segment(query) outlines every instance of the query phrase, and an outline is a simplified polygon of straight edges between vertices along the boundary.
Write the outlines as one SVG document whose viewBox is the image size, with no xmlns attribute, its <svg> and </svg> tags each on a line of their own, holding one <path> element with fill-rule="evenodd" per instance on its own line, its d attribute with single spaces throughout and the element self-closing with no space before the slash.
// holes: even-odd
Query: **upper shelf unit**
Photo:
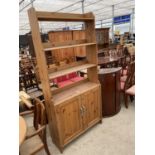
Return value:
<svg viewBox="0 0 155 155">
<path fill-rule="evenodd" d="M 39 21 L 62 21 L 60 22 L 65 21 L 71 22 L 70 21 L 76 22 L 89 21 L 94 20 L 94 17 L 92 13 L 80 14 L 76 14 L 64 13 L 50 12 L 46 12 L 38 11 L 37 10 L 36 15 Z"/>
</svg>

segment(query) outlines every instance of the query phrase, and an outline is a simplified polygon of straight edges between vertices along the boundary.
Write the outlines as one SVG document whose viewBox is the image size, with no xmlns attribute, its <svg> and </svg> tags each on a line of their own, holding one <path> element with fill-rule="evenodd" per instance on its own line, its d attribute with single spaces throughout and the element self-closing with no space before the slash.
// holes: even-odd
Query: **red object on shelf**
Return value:
<svg viewBox="0 0 155 155">
<path fill-rule="evenodd" d="M 59 88 L 61 88 L 67 85 L 71 84 L 75 82 L 77 82 L 83 79 L 83 77 L 80 77 L 76 72 L 72 72 L 74 73 L 71 73 L 67 75 L 61 76 L 54 79 L 51 81 L 58 85 Z"/>
</svg>

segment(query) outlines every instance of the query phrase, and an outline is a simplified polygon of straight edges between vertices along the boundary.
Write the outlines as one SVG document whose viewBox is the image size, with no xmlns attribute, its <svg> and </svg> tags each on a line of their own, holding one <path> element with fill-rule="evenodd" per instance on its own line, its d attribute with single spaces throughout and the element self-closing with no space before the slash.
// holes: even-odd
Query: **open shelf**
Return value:
<svg viewBox="0 0 155 155">
<path fill-rule="evenodd" d="M 94 17 L 92 13 L 78 14 L 62 13 L 54 12 L 50 12 L 36 11 L 36 14 L 39 21 L 69 21 L 67 22 L 71 21 L 76 22 L 89 21 L 94 20 Z"/>
<path fill-rule="evenodd" d="M 53 98 L 52 100 L 54 103 L 54 105 L 57 105 L 67 100 L 77 96 L 85 92 L 87 92 L 87 91 L 99 86 L 99 84 L 88 81 L 83 83 L 82 83 L 78 85 L 63 91 L 61 91 L 61 92 L 54 95 L 53 94 Z"/>
<path fill-rule="evenodd" d="M 70 48 L 76 47 L 85 46 L 96 45 L 96 43 L 83 43 L 79 44 L 69 45 L 62 46 L 58 46 L 52 47 L 44 48 L 44 51 L 55 50 L 61 49 Z"/>
<path fill-rule="evenodd" d="M 57 77 L 61 76 L 74 72 L 89 68 L 97 66 L 95 65 L 97 64 L 92 64 L 86 63 L 88 64 L 85 64 L 73 67 L 58 71 L 54 72 L 49 74 L 49 78 L 52 79 L 56 78 Z"/>
</svg>

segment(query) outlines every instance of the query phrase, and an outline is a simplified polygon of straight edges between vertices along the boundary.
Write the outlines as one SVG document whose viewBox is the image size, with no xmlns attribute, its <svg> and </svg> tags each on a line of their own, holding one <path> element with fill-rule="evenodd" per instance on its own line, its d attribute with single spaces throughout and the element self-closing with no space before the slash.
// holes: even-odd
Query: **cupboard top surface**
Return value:
<svg viewBox="0 0 155 155">
<path fill-rule="evenodd" d="M 91 82 L 84 82 L 86 83 L 79 84 L 79 85 L 63 91 L 57 94 L 53 95 L 53 99 L 52 99 L 54 103 L 54 105 L 57 105 L 76 96 L 80 95 L 85 92 L 90 90 L 99 86 L 100 84 L 95 83 Z"/>
</svg>

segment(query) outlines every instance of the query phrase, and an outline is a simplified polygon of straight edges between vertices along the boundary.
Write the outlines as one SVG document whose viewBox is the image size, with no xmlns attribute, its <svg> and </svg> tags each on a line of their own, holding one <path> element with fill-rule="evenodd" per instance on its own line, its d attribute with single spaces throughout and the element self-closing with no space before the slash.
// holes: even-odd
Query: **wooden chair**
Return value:
<svg viewBox="0 0 155 155">
<path fill-rule="evenodd" d="M 31 114 L 33 112 L 33 125 L 32 127 L 28 127 L 26 138 L 26 139 L 23 143 L 20 148 L 20 155 L 30 155 L 34 154 L 38 152 L 42 149 L 44 148 L 47 154 L 47 155 L 51 155 L 50 154 L 47 144 L 46 137 L 46 122 L 47 122 L 46 118 L 46 114 L 44 105 L 39 99 L 35 98 L 34 100 L 34 104 L 33 111 L 32 110 L 27 111 L 29 112 L 20 113 L 20 115 Z"/>
<path fill-rule="evenodd" d="M 125 101 L 125 96 L 126 98 L 125 93 L 125 91 L 133 85 L 134 85 L 134 80 L 135 66 L 135 62 L 131 62 L 128 66 L 128 73 L 126 79 L 126 80 L 120 82 L 121 86 L 120 85 L 121 89 L 121 90 L 123 94 L 124 98 L 124 103 Z M 127 107 L 125 103 L 126 109 Z"/>
<path fill-rule="evenodd" d="M 133 86 L 126 90 L 125 93 L 125 105 L 127 109 L 128 107 L 128 96 L 135 96 L 135 85 L 133 85 Z"/>
</svg>

